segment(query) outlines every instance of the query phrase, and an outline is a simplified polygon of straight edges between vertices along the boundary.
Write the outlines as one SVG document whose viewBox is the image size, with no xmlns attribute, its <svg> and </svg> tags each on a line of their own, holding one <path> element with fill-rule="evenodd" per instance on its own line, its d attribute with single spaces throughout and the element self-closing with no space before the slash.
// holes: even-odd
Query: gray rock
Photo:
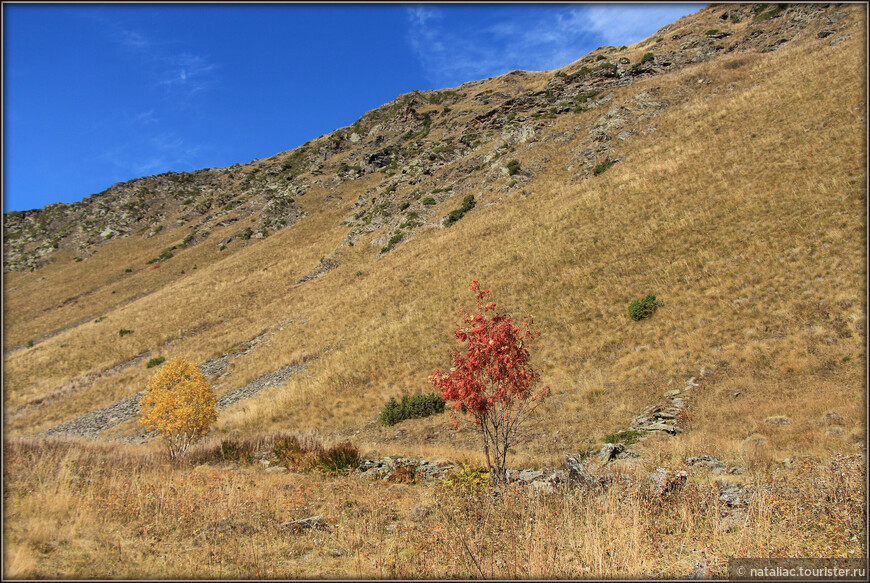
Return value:
<svg viewBox="0 0 870 583">
<path fill-rule="evenodd" d="M 720 490 L 719 501 L 730 507 L 743 507 L 747 506 L 752 493 L 746 488 L 728 481 L 722 480 L 715 482 Z"/>
<path fill-rule="evenodd" d="M 569 481 L 576 482 L 585 485 L 594 485 L 598 483 L 595 477 L 591 474 L 580 460 L 579 455 L 566 453 L 565 456 L 566 457 L 567 477 Z"/>
<path fill-rule="evenodd" d="M 792 422 L 788 417 L 779 415 L 780 416 L 773 416 L 767 417 L 764 421 L 765 423 L 777 426 L 781 426 L 790 425 Z"/>
<path fill-rule="evenodd" d="M 686 463 L 703 467 L 717 474 L 724 472 L 727 466 L 724 462 L 713 456 L 704 454 L 706 455 L 686 458 Z"/>
<path fill-rule="evenodd" d="M 653 494 L 660 497 L 663 497 L 681 490 L 687 479 L 687 472 L 681 471 L 674 474 L 663 468 L 657 468 L 655 472 L 649 476 L 647 482 Z"/>
<path fill-rule="evenodd" d="M 846 419 L 842 416 L 834 411 L 828 411 L 821 419 L 821 423 L 824 425 L 841 425 L 845 423 Z"/>
<path fill-rule="evenodd" d="M 280 528 L 293 532 L 301 532 L 307 530 L 316 530 L 325 529 L 326 525 L 321 514 L 313 516 L 301 519 L 289 521 L 280 524 Z"/>
<path fill-rule="evenodd" d="M 620 443 L 615 444 L 606 444 L 600 449 L 598 456 L 602 463 L 606 463 L 616 458 L 617 455 L 625 451 L 625 446 Z"/>
<path fill-rule="evenodd" d="M 433 507 L 432 505 L 427 505 L 421 504 L 412 509 L 411 514 L 412 519 L 419 521 L 424 519 L 432 513 Z"/>
<path fill-rule="evenodd" d="M 530 482 L 541 479 L 544 473 L 540 470 L 524 470 L 519 472 L 518 479 L 519 481 Z"/>
</svg>

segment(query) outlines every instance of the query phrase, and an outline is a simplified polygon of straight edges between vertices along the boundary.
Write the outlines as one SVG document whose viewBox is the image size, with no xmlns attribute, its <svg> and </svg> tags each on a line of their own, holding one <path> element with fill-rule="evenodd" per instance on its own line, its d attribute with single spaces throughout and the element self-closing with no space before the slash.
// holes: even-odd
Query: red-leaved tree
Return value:
<svg viewBox="0 0 870 583">
<path fill-rule="evenodd" d="M 476 311 L 473 315 L 465 312 L 464 325 L 458 326 L 454 333 L 459 342 L 468 343 L 465 352 L 460 351 L 453 354 L 453 365 L 448 373 L 437 369 L 429 379 L 441 393 L 443 399 L 454 404 L 453 426 L 458 427 L 455 412 L 464 408 L 468 416 L 482 436 L 484 453 L 493 479 L 496 483 L 503 483 L 506 477 L 506 460 L 508 449 L 516 443 L 520 435 L 519 428 L 529 415 L 549 394 L 549 388 L 534 393 L 533 389 L 541 374 L 529 365 L 530 356 L 526 345 L 533 342 L 538 333 L 529 329 L 524 321 L 520 327 L 515 326 L 510 315 L 495 312 L 496 302 L 485 302 L 490 290 L 483 290 L 476 279 L 469 288 L 476 293 Z"/>
</svg>

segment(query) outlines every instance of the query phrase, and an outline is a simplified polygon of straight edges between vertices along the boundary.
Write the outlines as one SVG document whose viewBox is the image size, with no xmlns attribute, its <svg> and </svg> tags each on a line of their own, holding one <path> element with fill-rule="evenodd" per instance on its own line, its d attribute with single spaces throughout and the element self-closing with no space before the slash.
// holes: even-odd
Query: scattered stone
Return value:
<svg viewBox="0 0 870 583">
<path fill-rule="evenodd" d="M 566 460 L 567 476 L 568 481 L 577 483 L 584 486 L 591 486 L 598 485 L 600 481 L 589 472 L 581 461 L 579 455 L 565 453 Z"/>
<path fill-rule="evenodd" d="M 351 554 L 349 550 L 345 548 L 339 547 L 333 547 L 327 550 L 327 554 L 332 557 L 337 557 L 348 556 Z"/>
<path fill-rule="evenodd" d="M 280 465 L 275 465 L 277 466 L 271 466 L 266 469 L 266 473 L 281 473 L 286 471 L 288 469 L 284 466 Z"/>
<path fill-rule="evenodd" d="M 764 436 L 757 434 L 753 434 L 744 440 L 742 444 L 743 448 L 751 448 L 755 449 L 763 447 L 767 444 L 767 440 Z"/>
<path fill-rule="evenodd" d="M 828 411 L 821 419 L 821 423 L 824 425 L 841 425 L 845 423 L 846 419 L 839 414 L 833 411 Z"/>
<path fill-rule="evenodd" d="M 619 443 L 613 444 L 609 443 L 603 445 L 599 453 L 599 458 L 602 463 L 606 463 L 616 458 L 618 454 L 624 452 L 626 448 L 623 444 Z"/>
<path fill-rule="evenodd" d="M 411 517 L 415 520 L 419 521 L 424 519 L 432 513 L 433 509 L 433 505 L 427 505 L 421 504 L 412 509 L 411 513 Z"/>
<path fill-rule="evenodd" d="M 675 397 L 681 393 L 681 389 L 673 389 L 664 393 L 664 397 Z"/>
<path fill-rule="evenodd" d="M 285 522 L 280 525 L 280 528 L 285 529 L 291 532 L 301 532 L 307 530 L 318 530 L 325 529 L 326 525 L 321 514 L 301 519 Z"/>
<path fill-rule="evenodd" d="M 659 497 L 663 497 L 675 492 L 681 490 L 688 476 L 686 471 L 681 471 L 674 474 L 663 468 L 657 468 L 655 472 L 649 476 L 647 482 L 650 487 L 653 494 Z"/>
<path fill-rule="evenodd" d="M 538 480 L 543 477 L 543 471 L 537 470 L 524 470 L 519 472 L 518 479 L 519 481 L 528 482 L 532 482 Z"/>
<path fill-rule="evenodd" d="M 743 507 L 747 506 L 751 493 L 747 488 L 726 480 L 718 480 L 714 483 L 720 490 L 719 500 L 726 505 L 730 507 Z"/>
<path fill-rule="evenodd" d="M 826 438 L 829 438 L 842 435 L 844 432 L 843 428 L 834 426 L 826 430 L 825 435 Z"/>
<path fill-rule="evenodd" d="M 792 422 L 788 417 L 779 415 L 781 416 L 772 416 L 768 417 L 763 421 L 766 423 L 777 426 L 781 426 L 790 425 Z"/>
<path fill-rule="evenodd" d="M 709 470 L 715 474 L 723 473 L 726 469 L 726 464 L 714 456 L 704 454 L 706 455 L 686 458 L 686 463 L 703 467 Z"/>
</svg>

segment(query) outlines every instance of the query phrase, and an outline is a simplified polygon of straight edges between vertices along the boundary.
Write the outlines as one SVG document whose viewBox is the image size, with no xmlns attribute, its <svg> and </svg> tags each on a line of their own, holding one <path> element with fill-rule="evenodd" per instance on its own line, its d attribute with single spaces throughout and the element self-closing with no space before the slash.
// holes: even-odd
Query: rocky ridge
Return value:
<svg viewBox="0 0 870 583">
<path fill-rule="evenodd" d="M 208 239 L 212 231 L 254 216 L 253 223 L 213 243 L 224 248 L 233 242 L 262 238 L 304 219 L 308 212 L 303 197 L 313 188 L 331 192 L 366 175 L 381 174 L 381 183 L 361 190 L 345 221 L 348 232 L 343 244 L 351 245 L 368 233 L 381 232 L 371 243 L 387 249 L 387 241 L 404 242 L 417 228 L 442 224 L 436 205 L 458 194 L 486 191 L 502 194 L 522 190 L 528 180 L 544 169 L 538 165 L 508 169 L 510 153 L 518 156 L 537 142 L 554 142 L 569 145 L 576 180 L 593 178 L 601 168 L 619 161 L 621 148 L 634 134 L 655 132 L 655 113 L 687 97 L 661 94 L 655 86 L 625 100 L 614 101 L 613 91 L 644 79 L 731 53 L 763 53 L 773 51 L 801 34 L 812 34 L 831 45 L 841 41 L 846 9 L 835 5 L 735 5 L 710 5 L 700 17 L 669 24 L 644 43 L 644 57 L 631 61 L 638 48 L 603 46 L 548 78 L 546 74 L 514 71 L 495 78 L 468 83 L 454 89 L 410 92 L 364 115 L 351 125 L 272 157 L 220 169 L 213 168 L 181 173 L 170 172 L 120 183 L 76 203 L 47 205 L 44 209 L 4 213 L 4 270 L 33 270 L 53 260 L 55 250 L 66 249 L 82 261 L 112 240 L 177 231 L 179 242 L 154 258 L 158 263 Z M 556 132 L 552 126 L 565 115 L 573 119 L 572 130 Z"/>
</svg>

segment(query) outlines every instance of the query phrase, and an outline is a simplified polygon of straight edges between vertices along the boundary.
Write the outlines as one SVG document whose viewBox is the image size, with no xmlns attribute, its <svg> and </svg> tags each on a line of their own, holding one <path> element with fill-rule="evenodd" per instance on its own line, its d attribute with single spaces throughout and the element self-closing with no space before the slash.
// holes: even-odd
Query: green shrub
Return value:
<svg viewBox="0 0 870 583">
<path fill-rule="evenodd" d="M 249 226 L 245 228 L 245 230 L 241 233 L 240 238 L 243 240 L 248 240 L 252 237 L 253 233 L 253 229 Z"/>
<path fill-rule="evenodd" d="M 159 365 L 165 361 L 165 357 L 161 356 L 157 357 L 155 357 L 149 360 L 146 365 L 146 368 L 152 368 Z"/>
<path fill-rule="evenodd" d="M 125 271 L 125 273 L 129 273 L 133 271 L 132 268 L 126 268 Z"/>
<path fill-rule="evenodd" d="M 643 55 L 639 63 L 643 63 L 650 62 L 654 61 L 655 56 L 652 52 L 648 52 Z"/>
<path fill-rule="evenodd" d="M 424 205 L 433 205 L 437 204 L 437 202 L 434 198 L 430 197 L 426 197 L 422 199 L 421 203 Z"/>
<path fill-rule="evenodd" d="M 787 4 L 779 4 L 771 7 L 765 12 L 766 7 L 754 17 L 752 22 L 760 22 L 777 16 L 789 7 Z"/>
<path fill-rule="evenodd" d="M 132 334 L 133 332 L 132 330 L 124 329 L 123 328 L 119 330 L 119 337 L 123 337 L 126 335 Z"/>
<path fill-rule="evenodd" d="M 445 481 L 448 485 L 462 489 L 483 489 L 488 488 L 492 483 L 491 473 L 485 468 L 476 462 L 462 462 L 458 470 L 453 472 Z"/>
<path fill-rule="evenodd" d="M 599 65 L 596 68 L 601 76 L 606 77 L 618 77 L 618 68 L 616 64 L 608 62 L 604 62 Z"/>
<path fill-rule="evenodd" d="M 576 99 L 578 103 L 582 104 L 595 97 L 602 92 L 599 90 L 593 90 L 578 94 Z"/>
<path fill-rule="evenodd" d="M 593 174 L 597 176 L 598 175 L 604 172 L 613 166 L 614 162 L 608 158 L 596 165 L 593 169 Z"/>
<path fill-rule="evenodd" d="M 641 299 L 633 301 L 629 306 L 629 315 L 633 320 L 637 321 L 648 317 L 654 313 L 658 307 L 663 305 L 663 302 L 657 300 L 655 295 L 650 294 Z"/>
<path fill-rule="evenodd" d="M 31 339 L 27 341 L 26 347 L 28 348 L 32 348 L 34 345 L 34 341 Z"/>
<path fill-rule="evenodd" d="M 410 205 L 411 204 L 409 201 L 405 201 L 399 206 L 399 210 L 402 211 L 406 210 Z"/>
<path fill-rule="evenodd" d="M 433 393 L 410 396 L 404 395 L 400 402 L 392 397 L 384 406 L 378 418 L 383 425 L 391 426 L 408 419 L 425 417 L 443 412 L 445 408 L 445 402 L 438 393 Z"/>
<path fill-rule="evenodd" d="M 360 457 L 359 450 L 349 442 L 345 442 L 334 446 L 320 453 L 317 457 L 317 465 L 321 471 L 332 474 L 346 474 L 352 471 L 358 467 L 360 462 Z"/>
<path fill-rule="evenodd" d="M 462 206 L 450 212 L 445 219 L 444 224 L 445 227 L 449 227 L 460 219 L 470 210 L 475 206 L 476 202 L 473 193 L 464 198 Z"/>
<path fill-rule="evenodd" d="M 507 167 L 510 176 L 512 176 L 519 172 L 520 168 L 520 163 L 517 159 L 513 159 L 508 162 Z"/>
<path fill-rule="evenodd" d="M 397 244 L 404 238 L 404 233 L 400 231 L 396 231 L 393 235 L 389 240 L 386 246 L 381 249 L 381 253 L 387 253 Z"/>
<path fill-rule="evenodd" d="M 605 435 L 604 439 L 605 443 L 612 444 L 622 443 L 627 446 L 635 443 L 643 435 L 643 431 L 633 430 L 624 430 L 626 431 L 621 431 L 611 434 Z"/>
</svg>

